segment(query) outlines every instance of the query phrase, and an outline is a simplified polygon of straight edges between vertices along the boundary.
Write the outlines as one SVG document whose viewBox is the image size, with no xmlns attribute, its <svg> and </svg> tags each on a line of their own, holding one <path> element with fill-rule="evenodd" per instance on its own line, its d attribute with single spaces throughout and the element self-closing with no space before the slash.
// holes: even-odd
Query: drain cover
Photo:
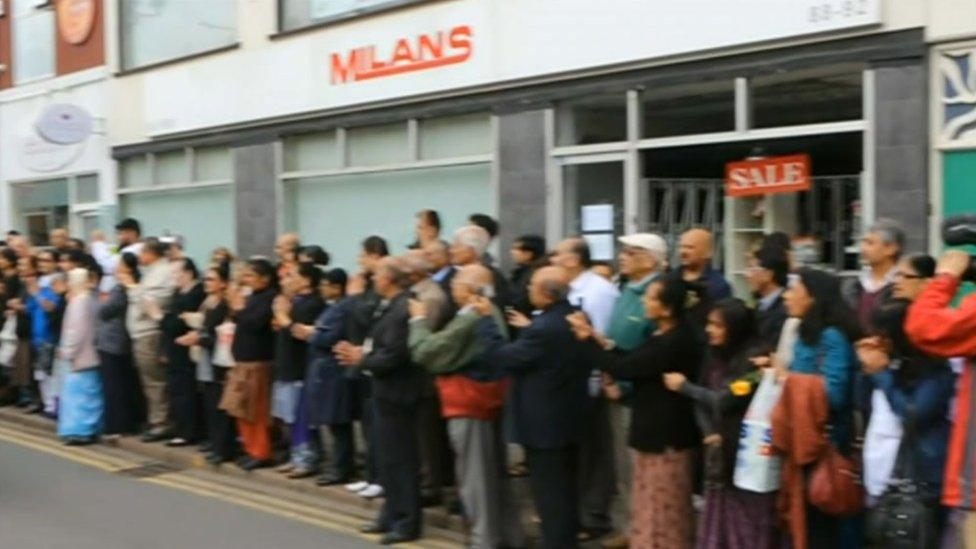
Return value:
<svg viewBox="0 0 976 549">
<path fill-rule="evenodd" d="M 164 463 L 150 463 L 117 471 L 116 474 L 135 478 L 149 478 L 179 471 L 180 469 Z"/>
</svg>

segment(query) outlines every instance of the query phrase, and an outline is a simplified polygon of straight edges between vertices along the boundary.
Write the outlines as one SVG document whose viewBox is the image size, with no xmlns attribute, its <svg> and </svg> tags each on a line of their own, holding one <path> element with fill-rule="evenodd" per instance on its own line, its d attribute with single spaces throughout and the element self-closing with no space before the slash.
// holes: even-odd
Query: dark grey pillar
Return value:
<svg viewBox="0 0 976 549">
<path fill-rule="evenodd" d="M 277 208 L 275 175 L 274 142 L 269 142 L 238 147 L 233 149 L 234 159 L 237 251 L 243 257 L 258 254 L 271 256 L 277 232 Z"/>
<path fill-rule="evenodd" d="M 928 78 L 926 66 L 922 58 L 903 65 L 875 67 L 875 126 L 876 130 L 875 181 L 876 216 L 895 219 L 904 226 L 907 237 L 907 251 L 917 252 L 926 251 L 929 208 L 928 183 Z"/>
<path fill-rule="evenodd" d="M 499 195 L 500 253 L 503 267 L 506 271 L 512 267 L 508 251 L 514 239 L 523 234 L 545 235 L 546 223 L 546 189 L 545 166 L 544 111 L 532 111 L 499 115 L 499 148 L 498 152 L 499 170 Z"/>
</svg>

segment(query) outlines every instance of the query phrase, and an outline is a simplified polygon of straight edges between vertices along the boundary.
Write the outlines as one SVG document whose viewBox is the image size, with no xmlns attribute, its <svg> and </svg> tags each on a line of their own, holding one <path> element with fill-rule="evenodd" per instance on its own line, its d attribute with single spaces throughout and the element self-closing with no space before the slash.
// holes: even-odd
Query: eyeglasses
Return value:
<svg viewBox="0 0 976 549">
<path fill-rule="evenodd" d="M 922 279 L 926 277 L 920 275 L 900 272 L 896 272 L 894 276 L 895 278 L 907 280 Z"/>
<path fill-rule="evenodd" d="M 204 278 L 204 281 L 209 282 L 214 282 L 218 281 L 218 278 L 216 277 L 211 277 L 209 276 Z"/>
</svg>

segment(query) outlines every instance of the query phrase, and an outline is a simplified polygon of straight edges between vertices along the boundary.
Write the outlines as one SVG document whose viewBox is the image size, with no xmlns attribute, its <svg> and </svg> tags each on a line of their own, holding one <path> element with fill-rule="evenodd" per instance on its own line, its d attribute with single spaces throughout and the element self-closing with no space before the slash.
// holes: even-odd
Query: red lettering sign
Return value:
<svg viewBox="0 0 976 549">
<path fill-rule="evenodd" d="M 805 191 L 810 189 L 811 179 L 811 164 L 809 155 L 800 154 L 788 156 L 774 157 L 728 163 L 726 167 L 726 195 L 734 197 L 754 196 L 767 194 Z"/>
<path fill-rule="evenodd" d="M 462 63 L 468 60 L 473 52 L 473 32 L 469 25 L 461 25 L 446 31 L 440 31 L 430 34 L 423 34 L 412 39 L 404 38 L 396 40 L 385 55 L 374 45 L 355 48 L 343 55 L 339 53 L 331 53 L 331 81 L 334 85 L 385 77 Z"/>
</svg>

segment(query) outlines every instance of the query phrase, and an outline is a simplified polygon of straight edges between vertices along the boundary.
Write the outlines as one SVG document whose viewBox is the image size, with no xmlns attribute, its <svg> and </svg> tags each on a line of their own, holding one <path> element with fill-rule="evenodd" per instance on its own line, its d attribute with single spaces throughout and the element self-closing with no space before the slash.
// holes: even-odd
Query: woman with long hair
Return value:
<svg viewBox="0 0 976 549">
<path fill-rule="evenodd" d="M 716 303 L 707 314 L 706 331 L 709 345 L 698 382 L 688 381 L 682 373 L 666 373 L 665 380 L 666 387 L 695 399 L 698 424 L 703 436 L 705 464 L 705 508 L 699 523 L 698 547 L 702 549 L 760 549 L 777 547 L 779 542 L 775 509 L 775 494 L 763 494 L 745 491 L 733 486 L 733 476 L 742 421 L 759 380 L 759 373 L 751 359 L 763 353 L 763 345 L 758 343 L 757 327 L 752 310 L 741 300 L 729 298 Z"/>
<path fill-rule="evenodd" d="M 702 300 L 701 290 L 678 277 L 668 276 L 649 284 L 644 297 L 645 315 L 656 323 L 657 329 L 640 347 L 622 356 L 605 350 L 609 345 L 603 336 L 594 330 L 582 312 L 571 315 L 570 322 L 579 340 L 594 340 L 592 362 L 615 378 L 632 381 L 634 386 L 632 398 L 633 416 L 629 434 L 629 444 L 635 451 L 634 458 L 630 547 L 636 549 L 663 547 L 678 549 L 691 548 L 694 542 L 694 510 L 692 504 L 694 468 L 694 450 L 702 440 L 695 420 L 693 401 L 685 395 L 670 391 L 664 386 L 664 374 L 672 372 L 682 373 L 687 379 L 697 379 L 702 357 L 698 331 L 685 314 Z"/>
<path fill-rule="evenodd" d="M 105 405 L 105 435 L 113 437 L 137 433 L 145 419 L 145 401 L 138 372 L 132 359 L 132 343 L 125 323 L 128 304 L 127 285 L 139 282 L 138 257 L 129 253 L 123 253 L 116 268 L 116 276 L 120 283 L 114 285 L 97 308 L 96 346 L 99 355 L 104 387 Z"/>
<path fill-rule="evenodd" d="M 237 426 L 245 454 L 237 463 L 245 470 L 251 470 L 270 465 L 272 457 L 270 399 L 271 373 L 271 364 L 274 358 L 273 302 L 277 292 L 277 277 L 275 268 L 267 259 L 258 257 L 250 259 L 244 268 L 243 277 L 244 290 L 230 301 L 232 317 L 236 325 L 232 348 L 235 365 L 222 397 L 220 407 L 237 419 Z"/>
<path fill-rule="evenodd" d="M 170 412 L 173 422 L 173 437 L 167 442 L 167 446 L 183 446 L 196 442 L 202 434 L 201 423 L 197 413 L 200 408 L 200 399 L 196 379 L 196 364 L 191 357 L 189 347 L 182 338 L 191 331 L 186 314 L 196 313 L 205 297 L 203 289 L 199 281 L 199 274 L 195 264 L 190 258 L 178 259 L 174 266 L 175 288 L 169 309 L 161 321 L 161 329 L 163 333 L 163 348 L 166 356 L 167 390 L 170 406 Z"/>
</svg>

